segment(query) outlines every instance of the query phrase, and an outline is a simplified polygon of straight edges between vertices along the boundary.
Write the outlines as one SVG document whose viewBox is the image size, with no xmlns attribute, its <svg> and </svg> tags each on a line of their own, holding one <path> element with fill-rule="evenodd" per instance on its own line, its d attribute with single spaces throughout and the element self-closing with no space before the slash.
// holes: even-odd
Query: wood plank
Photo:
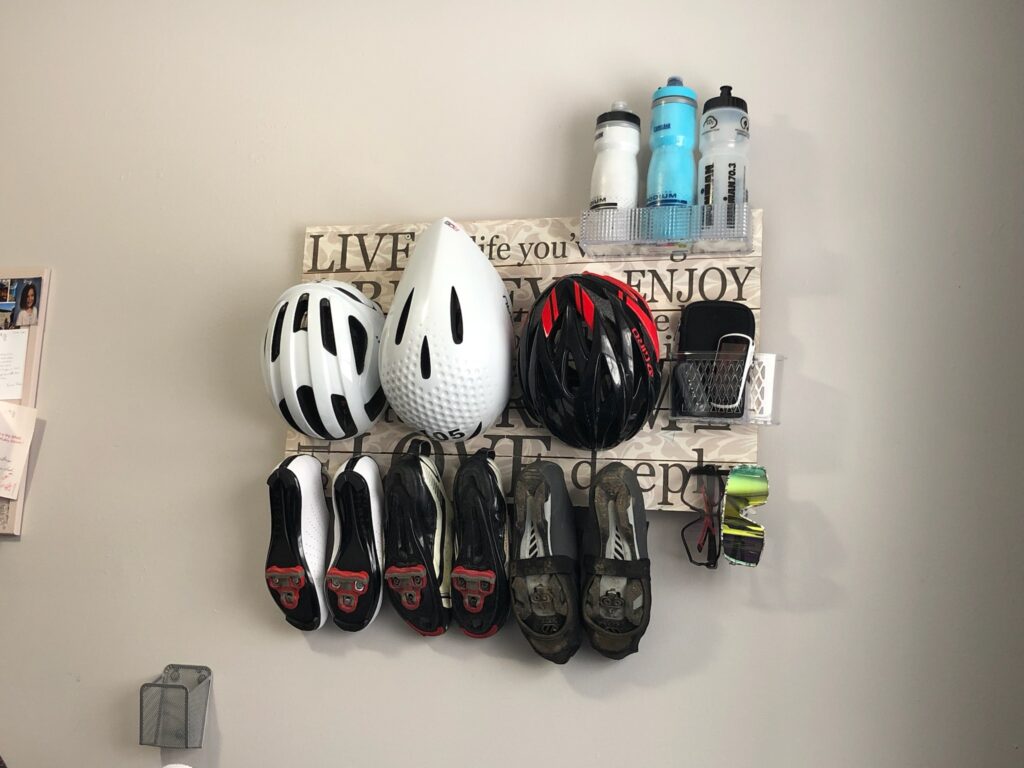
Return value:
<svg viewBox="0 0 1024 768">
<path fill-rule="evenodd" d="M 610 461 L 623 461 L 636 470 L 651 508 L 681 508 L 681 490 L 689 469 L 701 463 L 733 464 L 757 461 L 757 427 L 744 425 L 708 426 L 671 419 L 668 408 L 669 366 L 682 305 L 693 301 L 715 299 L 741 301 L 750 306 L 759 322 L 761 303 L 761 210 L 753 212 L 754 252 L 745 255 L 691 254 L 683 258 L 666 254 L 636 258 L 597 259 L 585 254 L 578 244 L 578 218 L 461 222 L 508 285 L 516 330 L 541 292 L 558 276 L 586 270 L 610 274 L 636 287 L 650 301 L 662 344 L 663 386 L 661 402 L 650 423 L 632 440 L 602 453 L 570 448 L 527 417 L 519 406 L 518 386 L 514 383 L 511 404 L 498 424 L 472 440 L 461 443 L 433 441 L 435 461 L 450 484 L 461 458 L 481 448 L 493 449 L 509 493 L 519 468 L 538 457 L 559 462 L 565 471 L 574 503 L 586 504 L 589 478 Z M 404 267 L 419 235 L 429 223 L 319 226 L 307 228 L 302 263 L 302 280 L 332 278 L 352 283 L 388 311 Z M 372 455 L 386 472 L 393 455 L 421 434 L 398 421 L 390 409 L 371 433 L 351 441 L 318 442 L 288 430 L 285 451 L 311 453 L 327 463 L 330 473 L 355 452 Z"/>
</svg>

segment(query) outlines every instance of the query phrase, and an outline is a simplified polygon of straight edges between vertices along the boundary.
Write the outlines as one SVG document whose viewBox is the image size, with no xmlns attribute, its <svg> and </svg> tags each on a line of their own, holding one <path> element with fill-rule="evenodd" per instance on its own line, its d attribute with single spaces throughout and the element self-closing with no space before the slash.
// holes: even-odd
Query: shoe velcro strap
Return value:
<svg viewBox="0 0 1024 768">
<path fill-rule="evenodd" d="M 591 575 L 600 576 L 622 577 L 636 579 L 650 578 L 650 560 L 646 558 L 635 560 L 619 560 L 586 556 L 584 560 L 584 572 Z"/>
<path fill-rule="evenodd" d="M 517 577 L 564 574 L 576 574 L 578 566 L 577 561 L 566 555 L 553 556 L 509 561 L 509 577 Z"/>
</svg>

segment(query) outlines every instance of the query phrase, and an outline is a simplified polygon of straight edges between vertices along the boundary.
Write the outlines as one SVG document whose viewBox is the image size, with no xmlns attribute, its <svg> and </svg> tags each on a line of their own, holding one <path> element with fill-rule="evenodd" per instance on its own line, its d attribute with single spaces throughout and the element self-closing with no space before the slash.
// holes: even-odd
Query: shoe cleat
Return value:
<svg viewBox="0 0 1024 768">
<path fill-rule="evenodd" d="M 489 595 L 493 595 L 495 590 L 496 578 L 493 571 L 474 571 L 461 566 L 453 569 L 452 580 L 452 587 L 463 596 L 462 605 L 463 609 L 474 614 L 478 614 L 483 610 L 485 601 Z"/>
<path fill-rule="evenodd" d="M 287 610 L 291 610 L 297 607 L 299 599 L 300 590 L 305 586 L 306 580 L 301 566 L 296 566 L 292 568 L 285 568 L 271 567 L 267 569 L 266 574 L 268 585 L 278 595 L 281 606 Z"/>
<path fill-rule="evenodd" d="M 412 566 L 404 568 L 390 567 L 386 570 L 385 577 L 389 587 L 399 598 L 404 608 L 411 611 L 417 610 L 420 606 L 423 589 L 427 586 L 426 570 L 424 566 Z"/>
<path fill-rule="evenodd" d="M 333 568 L 328 571 L 326 582 L 327 589 L 336 595 L 336 608 L 347 615 L 353 613 L 358 607 L 359 598 L 366 593 L 369 586 L 369 576 L 366 571 L 352 572 Z"/>
</svg>

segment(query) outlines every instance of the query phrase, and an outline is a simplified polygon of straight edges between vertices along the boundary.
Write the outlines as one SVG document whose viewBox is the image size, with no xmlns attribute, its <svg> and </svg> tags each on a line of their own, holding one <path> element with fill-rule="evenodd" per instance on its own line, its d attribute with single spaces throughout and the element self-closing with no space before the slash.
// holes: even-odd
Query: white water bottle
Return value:
<svg viewBox="0 0 1024 768">
<path fill-rule="evenodd" d="M 728 237 L 744 227 L 742 209 L 748 199 L 747 180 L 747 161 L 750 137 L 746 100 L 733 96 L 731 86 L 721 86 L 720 95 L 710 99 L 705 103 L 701 121 L 699 145 L 701 158 L 698 169 L 698 201 L 703 207 L 701 213 L 702 237 Z"/>
<path fill-rule="evenodd" d="M 640 146 L 640 118 L 628 109 L 626 102 L 613 103 L 611 110 L 598 116 L 596 123 L 594 143 L 596 157 L 592 175 L 590 209 L 636 208 L 638 189 L 638 172 L 637 157 Z"/>
</svg>

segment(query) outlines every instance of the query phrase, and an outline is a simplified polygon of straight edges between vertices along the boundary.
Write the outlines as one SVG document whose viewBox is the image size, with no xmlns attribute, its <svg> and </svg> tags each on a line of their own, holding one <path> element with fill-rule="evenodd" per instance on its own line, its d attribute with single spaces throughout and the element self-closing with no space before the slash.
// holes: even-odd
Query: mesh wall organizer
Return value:
<svg viewBox="0 0 1024 768">
<path fill-rule="evenodd" d="M 756 353 L 744 377 L 745 360 L 726 357 L 711 353 L 685 353 L 683 357 L 675 361 L 672 368 L 672 416 L 683 420 L 704 423 L 743 423 L 768 426 L 779 422 L 776 398 L 781 371 L 782 358 L 772 353 Z"/>
<path fill-rule="evenodd" d="M 209 667 L 171 664 L 152 682 L 143 684 L 140 689 L 140 745 L 167 748 L 202 748 L 212 681 L 212 672 Z"/>
</svg>

